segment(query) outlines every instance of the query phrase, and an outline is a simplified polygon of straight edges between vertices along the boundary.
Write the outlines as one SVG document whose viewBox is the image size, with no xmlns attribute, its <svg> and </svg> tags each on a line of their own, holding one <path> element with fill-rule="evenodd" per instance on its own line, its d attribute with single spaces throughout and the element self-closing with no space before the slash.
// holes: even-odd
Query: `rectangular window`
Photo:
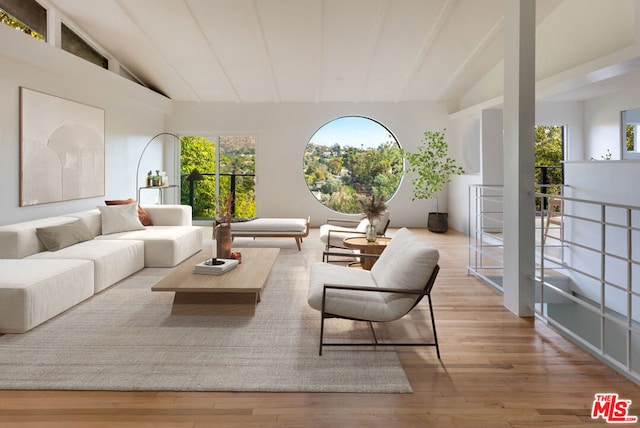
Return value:
<svg viewBox="0 0 640 428">
<path fill-rule="evenodd" d="M 536 125 L 535 130 L 535 169 L 536 191 L 542 193 L 553 195 L 561 195 L 564 182 L 564 149 L 566 144 L 565 139 L 566 133 L 565 126 L 557 125 Z M 538 210 L 548 208 L 540 206 L 541 202 L 546 204 L 547 201 L 540 201 L 538 197 L 536 204 Z"/>
<path fill-rule="evenodd" d="M 181 141 L 180 165 L 181 177 L 181 203 L 193 206 L 193 219 L 214 219 L 217 215 L 216 200 L 225 200 L 228 195 L 232 196 L 232 213 L 235 218 L 255 218 L 255 136 L 217 136 L 213 137 L 195 136 L 182 136 Z M 188 180 L 194 169 L 200 173 L 201 177 Z"/>
<path fill-rule="evenodd" d="M 0 20 L 5 24 L 17 29 L 38 39 L 45 41 L 47 32 L 47 10 L 34 0 L 0 0 Z"/>
<path fill-rule="evenodd" d="M 66 25 L 62 24 L 61 33 L 61 45 L 62 49 L 88 61 L 105 69 L 108 69 L 108 59 L 102 55 L 75 33 Z"/>
</svg>

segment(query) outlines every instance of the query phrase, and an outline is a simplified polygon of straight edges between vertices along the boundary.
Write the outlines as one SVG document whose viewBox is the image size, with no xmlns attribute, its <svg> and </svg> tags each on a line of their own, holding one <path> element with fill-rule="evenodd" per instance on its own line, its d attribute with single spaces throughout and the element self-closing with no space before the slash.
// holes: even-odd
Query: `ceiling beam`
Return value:
<svg viewBox="0 0 640 428">
<path fill-rule="evenodd" d="M 504 26 L 504 16 L 502 16 L 480 41 L 470 53 L 465 58 L 451 75 L 447 81 L 435 95 L 434 99 L 442 100 L 446 95 L 456 81 L 473 64 L 493 41 L 503 32 Z"/>
<path fill-rule="evenodd" d="M 411 81 L 415 78 L 420 67 L 429 53 L 438 36 L 439 36 L 455 7 L 458 0 L 446 0 L 441 9 L 435 21 L 433 26 L 427 35 L 419 52 L 411 66 L 410 66 L 401 86 L 398 96 L 395 100 L 397 102 L 401 101 L 400 96 L 401 98 Z"/>
<path fill-rule="evenodd" d="M 375 38 L 372 51 L 367 65 L 364 71 L 364 75 L 361 81 L 361 85 L 356 102 L 362 100 L 365 91 L 369 82 L 372 70 L 373 64 L 379 50 L 380 43 L 384 30 L 384 26 L 388 16 L 391 3 L 392 0 L 387 0 L 379 4 L 378 11 L 376 18 L 370 27 Z"/>
<path fill-rule="evenodd" d="M 215 51 L 215 50 L 206 34 L 201 26 L 200 21 L 196 18 L 189 0 L 185 0 L 185 5 L 189 12 L 198 30 L 201 34 L 207 45 L 212 56 L 216 62 L 219 66 L 222 73 L 227 83 L 231 89 L 233 93 L 236 102 L 241 102 L 241 98 L 237 89 L 233 83 L 230 77 L 227 69 L 223 65 Z"/>
<path fill-rule="evenodd" d="M 251 4 L 252 6 L 252 10 L 250 16 L 255 22 L 257 45 L 262 51 L 265 65 L 264 69 L 271 87 L 274 102 L 281 102 L 281 96 L 275 76 L 274 67 L 272 59 L 266 39 L 263 22 L 262 22 L 256 0 L 252 0 Z"/>
<path fill-rule="evenodd" d="M 200 101 L 203 101 L 195 89 L 173 65 L 163 53 L 161 49 L 155 44 L 153 38 L 150 37 L 148 33 L 143 30 L 141 23 L 137 20 L 135 15 L 123 4 L 123 0 L 114 0 L 114 2 L 135 25 L 142 35 L 151 46 L 153 46 L 157 53 L 163 60 L 168 68 L 172 70 L 182 81 L 191 93 L 191 95 Z"/>
</svg>

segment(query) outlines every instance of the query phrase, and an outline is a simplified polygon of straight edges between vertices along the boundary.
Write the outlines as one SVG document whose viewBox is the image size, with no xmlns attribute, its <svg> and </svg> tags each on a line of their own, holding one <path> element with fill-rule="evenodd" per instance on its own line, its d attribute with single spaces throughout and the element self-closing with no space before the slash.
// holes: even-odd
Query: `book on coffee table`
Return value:
<svg viewBox="0 0 640 428">
<path fill-rule="evenodd" d="M 193 273 L 197 274 L 220 275 L 238 266 L 238 260 L 232 259 L 216 259 L 217 264 L 212 264 L 212 259 L 208 259 L 204 261 L 195 265 Z"/>
</svg>

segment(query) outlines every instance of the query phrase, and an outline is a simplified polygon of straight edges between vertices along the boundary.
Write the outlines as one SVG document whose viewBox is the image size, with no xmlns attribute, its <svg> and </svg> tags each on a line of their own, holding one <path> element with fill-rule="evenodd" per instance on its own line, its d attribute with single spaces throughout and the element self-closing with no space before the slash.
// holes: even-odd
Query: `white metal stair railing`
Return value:
<svg viewBox="0 0 640 428">
<path fill-rule="evenodd" d="M 502 217 L 503 211 L 503 187 L 498 185 L 470 185 L 469 190 L 469 218 L 468 261 L 467 269 L 469 273 L 475 275 L 502 292 L 503 264 L 503 221 Z"/>
<path fill-rule="evenodd" d="M 640 384 L 640 207 L 628 206 L 536 192 L 542 208 L 536 215 L 535 315 L 604 362 L 635 382 Z M 469 221 L 468 272 L 482 279 L 502 291 L 503 242 L 502 229 L 502 186 L 471 185 L 469 189 Z M 563 192 L 571 189 L 565 186 Z"/>
<path fill-rule="evenodd" d="M 552 196 L 561 201 L 562 210 L 558 213 L 545 212 L 547 216 L 552 215 L 559 217 L 554 238 L 560 244 L 550 245 L 549 240 L 554 231 L 540 230 L 539 241 L 545 244 L 539 246 L 538 265 L 536 269 L 536 315 L 612 367 L 640 384 L 640 207 L 602 202 L 562 196 Z M 558 258 L 555 252 L 559 246 L 562 250 L 562 257 Z M 549 195 L 535 194 L 541 198 Z"/>
</svg>

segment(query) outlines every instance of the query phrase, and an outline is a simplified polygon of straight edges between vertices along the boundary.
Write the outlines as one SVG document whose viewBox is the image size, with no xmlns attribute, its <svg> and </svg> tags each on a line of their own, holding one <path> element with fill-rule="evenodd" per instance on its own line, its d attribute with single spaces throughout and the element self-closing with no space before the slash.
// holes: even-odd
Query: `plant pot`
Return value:
<svg viewBox="0 0 640 428">
<path fill-rule="evenodd" d="M 432 212 L 428 214 L 428 222 L 427 227 L 429 231 L 436 233 L 442 233 L 447 232 L 448 228 L 448 213 L 442 213 Z"/>
<path fill-rule="evenodd" d="M 218 224 L 215 229 L 215 237 L 217 245 L 217 258 L 228 259 L 231 257 L 231 245 L 232 241 L 231 237 L 230 226 L 225 224 Z"/>
</svg>

